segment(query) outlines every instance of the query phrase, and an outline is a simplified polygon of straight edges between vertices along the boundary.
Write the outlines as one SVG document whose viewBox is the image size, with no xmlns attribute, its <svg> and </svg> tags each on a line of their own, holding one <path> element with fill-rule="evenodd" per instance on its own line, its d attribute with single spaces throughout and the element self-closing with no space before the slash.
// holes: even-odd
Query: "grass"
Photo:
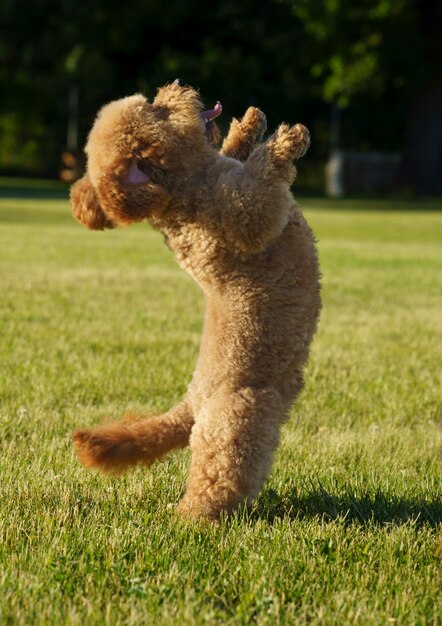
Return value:
<svg viewBox="0 0 442 626">
<path fill-rule="evenodd" d="M 173 453 L 164 463 L 117 480 L 84 471 L 74 459 L 69 433 L 77 427 L 95 424 L 105 415 L 118 418 L 130 405 L 163 412 L 184 393 L 196 358 L 203 311 L 201 296 L 190 278 L 180 270 L 158 234 L 143 225 L 106 233 L 89 233 L 72 220 L 65 198 L 30 198 L 28 189 L 23 195 L 6 193 L 0 203 L 0 443 L 0 624 L 138 625 L 143 624 L 442 624 L 441 586 L 442 562 L 436 553 L 442 525 L 440 406 L 442 225 L 442 203 L 305 200 L 305 212 L 318 237 L 322 269 L 324 310 L 306 375 L 307 385 L 286 427 L 270 480 L 254 506 L 215 527 L 184 523 L 174 515 L 174 507 L 183 492 L 189 459 L 188 452 Z"/>
</svg>

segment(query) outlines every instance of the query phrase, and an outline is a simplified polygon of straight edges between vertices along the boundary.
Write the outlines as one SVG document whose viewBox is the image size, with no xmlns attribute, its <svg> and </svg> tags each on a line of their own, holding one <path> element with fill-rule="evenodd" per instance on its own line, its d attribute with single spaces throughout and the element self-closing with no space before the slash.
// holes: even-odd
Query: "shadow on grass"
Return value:
<svg viewBox="0 0 442 626">
<path fill-rule="evenodd" d="M 271 490 L 266 491 L 261 495 L 249 518 L 265 520 L 272 524 L 276 519 L 287 518 L 294 520 L 310 518 L 319 518 L 323 521 L 330 522 L 336 519 L 344 520 L 348 524 L 352 523 L 384 525 L 390 524 L 399 525 L 411 522 L 418 526 L 428 525 L 436 529 L 442 522 L 442 499 L 436 497 L 430 500 L 405 498 L 380 491 L 373 493 L 355 493 L 344 488 L 335 492 L 329 492 L 320 485 L 316 485 L 313 490 L 291 489 L 281 495 Z"/>
<path fill-rule="evenodd" d="M 59 181 L 23 179 L 0 178 L 0 199 L 67 199 L 69 196 L 69 186 Z"/>
<path fill-rule="evenodd" d="M 369 196 L 355 196 L 336 199 L 329 198 L 320 194 L 295 187 L 292 191 L 303 207 L 308 208 L 332 210 L 397 212 L 398 211 L 442 211 L 442 197 L 409 197 Z M 69 185 L 58 180 L 5 177 L 0 177 L 0 199 L 66 199 L 69 195 Z"/>
<path fill-rule="evenodd" d="M 70 223 L 74 223 L 74 219 L 68 205 L 65 211 L 58 207 L 55 209 L 47 209 L 40 206 L 36 207 L 7 208 L 0 207 L 0 223 L 9 224 L 22 224 L 28 226 L 33 224 L 38 225 L 56 225 Z M 52 200 L 57 200 L 53 198 Z"/>
<path fill-rule="evenodd" d="M 61 210 L 60 201 L 68 201 L 69 195 L 69 189 L 67 185 L 58 181 L 18 179 L 10 179 L 0 178 L 0 223 L 17 224 L 22 224 L 26 225 L 33 224 L 43 225 L 64 223 L 73 220 L 70 210 Z"/>
<path fill-rule="evenodd" d="M 438 212 L 442 211 L 442 197 L 434 197 L 400 198 L 378 197 L 366 196 L 348 197 L 337 199 L 308 195 L 304 195 L 299 192 L 294 194 L 304 209 L 364 212 Z"/>
<path fill-rule="evenodd" d="M 28 200 L 37 199 L 68 199 L 69 195 L 68 189 L 59 188 L 49 189 L 7 187 L 2 187 L 0 190 L 0 199 L 24 199 Z"/>
</svg>

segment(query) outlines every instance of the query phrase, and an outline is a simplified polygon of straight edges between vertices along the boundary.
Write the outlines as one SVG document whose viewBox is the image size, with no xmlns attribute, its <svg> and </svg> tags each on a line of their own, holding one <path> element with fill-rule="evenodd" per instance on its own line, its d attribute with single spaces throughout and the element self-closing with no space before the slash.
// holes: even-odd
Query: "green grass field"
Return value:
<svg viewBox="0 0 442 626">
<path fill-rule="evenodd" d="M 96 424 L 106 415 L 117 419 L 129 406 L 163 412 L 184 394 L 196 358 L 203 313 L 202 297 L 190 278 L 180 270 L 159 235 L 144 225 L 116 231 L 90 233 L 71 219 L 68 202 L 54 195 L 35 199 L 6 192 L 0 202 L 0 502 L 0 624 L 106 625 L 295 624 L 442 624 L 442 560 L 436 555 L 442 531 L 441 401 L 442 291 L 442 209 L 442 203 L 300 200 L 318 238 L 323 278 L 323 314 L 306 375 L 307 385 L 285 429 L 269 482 L 253 508 L 215 526 L 183 523 L 173 510 L 184 490 L 189 452 L 179 451 L 149 471 L 139 469 L 122 479 L 105 478 L 82 469 L 74 457 L 69 434 L 77 427 Z"/>
</svg>

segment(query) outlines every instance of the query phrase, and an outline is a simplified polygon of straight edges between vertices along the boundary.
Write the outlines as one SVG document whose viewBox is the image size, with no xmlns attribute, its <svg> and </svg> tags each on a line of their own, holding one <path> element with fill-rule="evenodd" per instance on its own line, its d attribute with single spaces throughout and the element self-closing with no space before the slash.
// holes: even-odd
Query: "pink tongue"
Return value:
<svg viewBox="0 0 442 626">
<path fill-rule="evenodd" d="M 130 166 L 128 170 L 124 181 L 128 184 L 136 185 L 145 183 L 150 181 L 149 176 L 140 170 L 137 165 L 135 157 L 131 162 Z"/>
<path fill-rule="evenodd" d="M 214 120 L 217 117 L 222 113 L 222 106 L 220 102 L 218 101 L 213 109 L 205 111 L 201 113 L 201 116 L 206 122 Z"/>
</svg>

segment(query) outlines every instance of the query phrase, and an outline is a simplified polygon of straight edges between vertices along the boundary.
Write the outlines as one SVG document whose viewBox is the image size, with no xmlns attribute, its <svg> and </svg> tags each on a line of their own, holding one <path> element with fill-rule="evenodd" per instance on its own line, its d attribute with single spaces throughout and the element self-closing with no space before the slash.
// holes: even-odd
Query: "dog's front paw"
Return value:
<svg viewBox="0 0 442 626">
<path fill-rule="evenodd" d="M 228 134 L 223 143 L 221 153 L 226 156 L 242 161 L 246 161 L 249 156 L 261 141 L 267 128 L 266 116 L 261 110 L 255 107 L 249 107 L 245 113 L 241 120 L 233 119 Z"/>
<path fill-rule="evenodd" d="M 309 130 L 301 124 L 298 124 L 290 129 L 290 134 L 295 154 L 295 158 L 298 159 L 305 155 L 311 143 L 310 134 Z"/>
<path fill-rule="evenodd" d="M 304 156 L 310 145 L 310 134 L 307 128 L 301 124 L 297 124 L 292 127 L 286 124 L 281 124 L 276 133 L 275 140 L 275 147 L 280 156 L 294 160 L 296 160 Z"/>
<path fill-rule="evenodd" d="M 260 143 L 267 129 L 267 119 L 265 114 L 258 108 L 253 106 L 248 108 L 241 121 L 241 125 L 243 128 L 250 136 L 254 138 L 255 143 Z"/>
</svg>

